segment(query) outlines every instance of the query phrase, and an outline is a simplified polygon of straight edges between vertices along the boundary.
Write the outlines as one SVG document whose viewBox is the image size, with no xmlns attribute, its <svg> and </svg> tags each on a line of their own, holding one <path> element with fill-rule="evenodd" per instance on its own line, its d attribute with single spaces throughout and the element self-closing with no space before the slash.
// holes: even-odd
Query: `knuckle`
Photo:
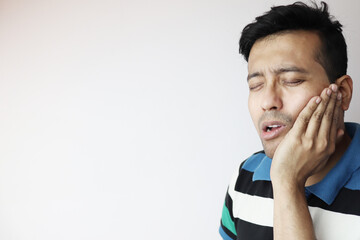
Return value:
<svg viewBox="0 0 360 240">
<path fill-rule="evenodd" d="M 320 122 L 322 119 L 322 114 L 319 112 L 314 112 L 313 116 L 314 120 Z"/>
<path fill-rule="evenodd" d="M 327 120 L 332 120 L 333 116 L 332 112 L 326 111 L 323 116 L 323 118 L 325 118 Z"/>
<path fill-rule="evenodd" d="M 338 122 L 339 118 L 337 117 L 333 117 L 333 121 L 336 125 Z"/>
<path fill-rule="evenodd" d="M 318 148 L 321 152 L 326 151 L 324 150 L 328 149 L 329 145 L 329 143 L 327 139 L 321 139 L 323 140 L 319 140 L 317 144 Z"/>
<path fill-rule="evenodd" d="M 308 123 L 310 121 L 310 117 L 304 114 L 300 114 L 302 115 L 299 115 L 298 119 L 303 122 L 306 123 Z"/>
<path fill-rule="evenodd" d="M 327 149 L 329 144 L 328 140 L 326 139 L 324 139 L 318 142 L 321 142 L 319 143 L 319 147 L 322 149 Z"/>
<path fill-rule="evenodd" d="M 303 145 L 306 151 L 311 151 L 309 150 L 313 149 L 314 145 L 314 143 L 313 139 L 307 138 L 309 139 L 305 139 L 307 140 L 303 142 Z"/>
</svg>

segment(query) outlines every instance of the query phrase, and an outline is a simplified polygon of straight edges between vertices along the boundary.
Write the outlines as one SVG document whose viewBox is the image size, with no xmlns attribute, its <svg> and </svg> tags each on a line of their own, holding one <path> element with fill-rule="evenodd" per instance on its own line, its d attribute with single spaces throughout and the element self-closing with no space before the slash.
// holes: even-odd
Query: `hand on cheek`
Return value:
<svg viewBox="0 0 360 240">
<path fill-rule="evenodd" d="M 278 146 L 274 155 L 270 173 L 273 183 L 282 182 L 294 183 L 300 187 L 304 187 L 306 181 L 308 177 L 322 169 L 326 164 L 330 156 L 335 150 L 335 145 L 339 137 L 345 133 L 339 126 L 338 122 L 341 116 L 341 104 L 342 96 L 335 84 L 331 84 L 329 87 L 324 89 L 319 96 L 311 98 L 299 115 L 292 128 Z"/>
</svg>

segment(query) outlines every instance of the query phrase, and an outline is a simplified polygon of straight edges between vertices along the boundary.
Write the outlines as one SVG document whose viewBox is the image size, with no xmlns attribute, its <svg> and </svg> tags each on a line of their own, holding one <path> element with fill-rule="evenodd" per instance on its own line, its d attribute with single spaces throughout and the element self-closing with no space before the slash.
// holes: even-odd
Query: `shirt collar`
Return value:
<svg viewBox="0 0 360 240">
<path fill-rule="evenodd" d="M 360 147 L 360 125 L 355 123 L 345 123 L 346 132 L 349 134 L 352 140 L 348 148 L 333 169 L 319 182 L 313 185 L 305 188 L 310 192 L 315 195 L 321 199 L 329 205 L 332 203 L 342 187 L 344 187 L 351 177 L 354 171 L 360 168 L 359 145 Z"/>
<path fill-rule="evenodd" d="M 270 172 L 271 164 L 272 160 L 263 153 L 258 157 L 262 156 L 261 157 L 261 161 L 257 167 L 255 168 L 252 180 L 254 181 L 261 180 L 270 181 Z"/>
<path fill-rule="evenodd" d="M 352 139 L 352 140 L 348 148 L 333 169 L 318 183 L 308 187 L 305 187 L 307 191 L 315 195 L 321 199 L 329 205 L 332 203 L 342 187 L 344 187 L 351 177 L 354 171 L 360 168 L 360 158 L 359 154 L 360 138 L 360 125 L 356 123 L 345 123 L 346 131 Z M 263 153 L 256 157 L 261 158 L 260 162 L 254 170 L 253 181 L 260 180 L 265 180 L 270 181 L 270 169 L 272 160 Z"/>
</svg>

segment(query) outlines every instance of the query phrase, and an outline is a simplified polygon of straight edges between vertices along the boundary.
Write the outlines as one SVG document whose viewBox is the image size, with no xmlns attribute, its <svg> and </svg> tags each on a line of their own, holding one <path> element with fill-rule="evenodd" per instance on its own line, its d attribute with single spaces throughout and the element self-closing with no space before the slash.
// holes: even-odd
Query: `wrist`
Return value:
<svg viewBox="0 0 360 240">
<path fill-rule="evenodd" d="M 283 166 L 281 167 L 272 165 L 270 171 L 270 176 L 272 183 L 273 187 L 285 187 L 293 189 L 295 188 L 299 189 L 303 189 L 307 180 L 308 176 L 306 176 L 300 172 L 295 170 L 294 168 L 286 168 Z"/>
<path fill-rule="evenodd" d="M 298 193 L 304 193 L 305 183 L 305 181 L 296 179 L 297 178 L 281 178 L 283 179 L 277 178 L 273 178 L 275 179 L 271 179 L 273 189 L 274 193 L 275 191 L 280 192 L 285 192 L 289 194 Z"/>
</svg>

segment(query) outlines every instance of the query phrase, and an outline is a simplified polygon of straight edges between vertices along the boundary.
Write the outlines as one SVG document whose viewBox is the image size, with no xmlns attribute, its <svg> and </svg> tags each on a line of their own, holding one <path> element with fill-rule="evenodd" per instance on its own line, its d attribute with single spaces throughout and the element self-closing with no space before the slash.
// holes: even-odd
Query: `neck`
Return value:
<svg viewBox="0 0 360 240">
<path fill-rule="evenodd" d="M 318 172 L 309 177 L 306 182 L 305 186 L 309 186 L 317 183 L 321 181 L 327 174 L 337 163 L 341 158 L 347 149 L 350 144 L 351 140 L 350 136 L 345 132 L 345 133 L 341 140 L 336 144 L 335 152 L 331 155 L 329 159 L 324 168 L 323 168 Z"/>
</svg>

